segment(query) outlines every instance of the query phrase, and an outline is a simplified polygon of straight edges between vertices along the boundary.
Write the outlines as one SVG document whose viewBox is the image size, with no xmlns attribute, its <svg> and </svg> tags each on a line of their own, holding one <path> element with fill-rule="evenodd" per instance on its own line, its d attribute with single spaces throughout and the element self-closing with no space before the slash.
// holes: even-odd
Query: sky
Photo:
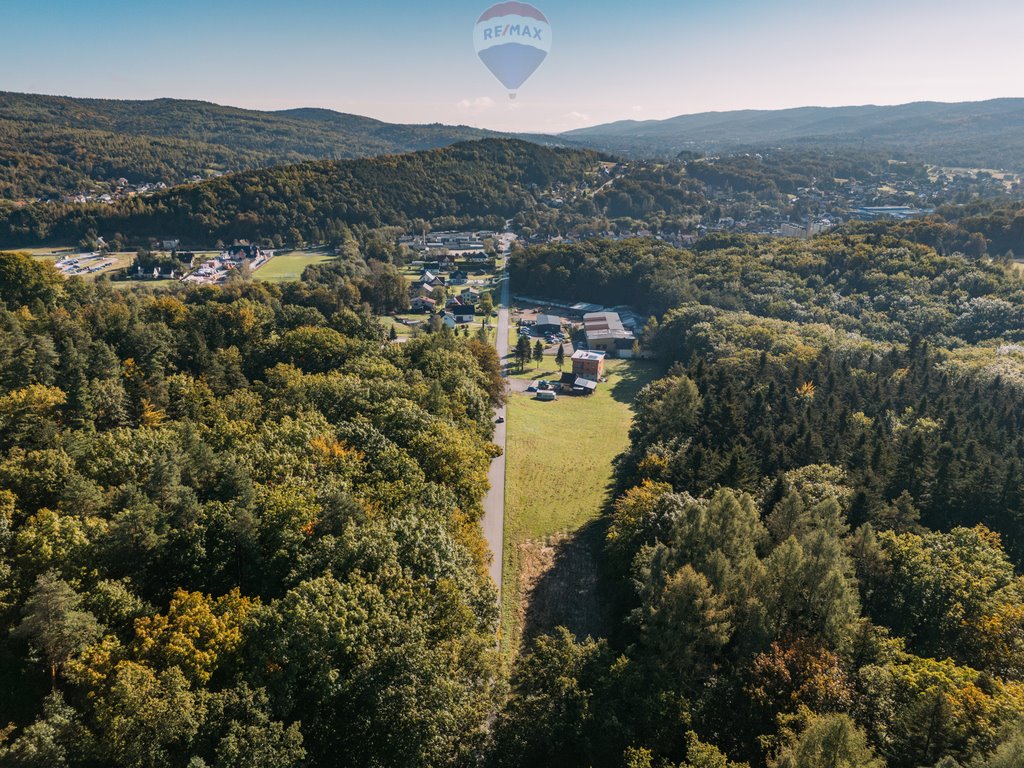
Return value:
<svg viewBox="0 0 1024 768">
<path fill-rule="evenodd" d="M 0 27 L 5 33 L 0 68 L 0 90 L 115 99 L 190 98 L 254 109 L 322 107 L 404 123 L 442 122 L 502 130 L 553 132 L 622 119 L 656 119 L 704 111 L 966 100 L 1024 96 L 1024 61 L 1018 43 L 1024 24 L 1022 0 L 856 0 L 683 0 L 611 1 L 531 0 L 551 21 L 551 53 L 513 100 L 474 53 L 473 24 L 493 0 L 367 0 L 358 4 L 341 0 L 161 0 L 0 0 Z"/>
</svg>

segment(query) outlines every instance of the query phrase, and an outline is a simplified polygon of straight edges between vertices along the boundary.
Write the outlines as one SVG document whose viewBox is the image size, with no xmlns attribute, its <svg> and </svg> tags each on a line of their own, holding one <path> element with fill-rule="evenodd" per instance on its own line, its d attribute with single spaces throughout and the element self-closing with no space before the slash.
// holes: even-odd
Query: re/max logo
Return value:
<svg viewBox="0 0 1024 768">
<path fill-rule="evenodd" d="M 542 40 L 542 29 L 538 27 L 531 27 L 527 25 L 513 24 L 507 24 L 503 26 L 499 25 L 492 27 L 485 28 L 483 31 L 483 40 L 489 40 L 513 36 L 525 37 L 536 40 Z"/>
</svg>

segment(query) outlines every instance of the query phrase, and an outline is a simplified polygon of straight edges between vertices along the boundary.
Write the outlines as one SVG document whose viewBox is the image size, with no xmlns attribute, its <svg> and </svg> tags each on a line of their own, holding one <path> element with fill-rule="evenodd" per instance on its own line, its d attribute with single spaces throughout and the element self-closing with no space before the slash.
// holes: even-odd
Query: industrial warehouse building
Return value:
<svg viewBox="0 0 1024 768">
<path fill-rule="evenodd" d="M 634 333 L 625 327 L 619 315 L 614 312 L 597 312 L 584 315 L 583 322 L 587 345 L 589 349 L 603 352 L 610 357 L 627 358 L 633 357 L 633 349 L 636 339 Z"/>
</svg>

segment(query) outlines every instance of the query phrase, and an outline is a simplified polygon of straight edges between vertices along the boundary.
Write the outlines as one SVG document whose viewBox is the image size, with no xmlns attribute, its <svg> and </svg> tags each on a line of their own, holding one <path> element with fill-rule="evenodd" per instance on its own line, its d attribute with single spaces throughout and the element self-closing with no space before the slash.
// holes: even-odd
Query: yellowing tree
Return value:
<svg viewBox="0 0 1024 768">
<path fill-rule="evenodd" d="M 145 427 L 158 427 L 162 425 L 166 419 L 166 413 L 147 400 L 142 400 L 142 412 L 140 418 L 140 426 Z"/>
<path fill-rule="evenodd" d="M 258 602 L 241 596 L 237 588 L 219 598 L 178 589 L 172 598 L 167 614 L 141 618 L 136 623 L 135 651 L 139 657 L 158 667 L 178 666 L 190 680 L 204 684 L 209 681 L 221 657 L 239 648 L 243 638 L 243 629 L 250 612 Z"/>
</svg>

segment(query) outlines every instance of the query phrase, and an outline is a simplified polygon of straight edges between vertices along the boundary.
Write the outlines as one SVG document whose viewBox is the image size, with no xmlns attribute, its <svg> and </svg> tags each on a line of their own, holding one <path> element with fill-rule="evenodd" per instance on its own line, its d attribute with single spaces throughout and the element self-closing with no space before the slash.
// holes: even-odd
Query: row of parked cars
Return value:
<svg viewBox="0 0 1024 768">
<path fill-rule="evenodd" d="M 566 343 L 569 339 L 568 335 L 564 332 L 559 332 L 555 334 L 548 334 L 543 337 L 544 341 L 550 345 L 561 343 Z M 533 338 L 535 335 L 529 326 L 521 326 L 519 329 L 519 335 L 524 337 Z"/>
</svg>

